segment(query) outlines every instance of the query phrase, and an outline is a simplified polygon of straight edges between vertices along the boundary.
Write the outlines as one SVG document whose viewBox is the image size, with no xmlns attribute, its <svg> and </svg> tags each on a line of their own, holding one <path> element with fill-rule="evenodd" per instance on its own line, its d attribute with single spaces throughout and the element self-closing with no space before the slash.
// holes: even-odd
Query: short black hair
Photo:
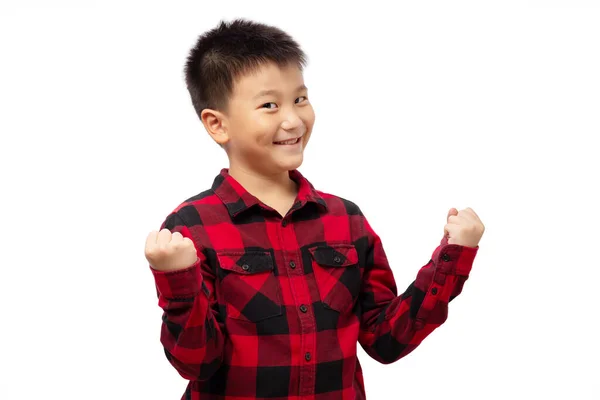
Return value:
<svg viewBox="0 0 600 400">
<path fill-rule="evenodd" d="M 232 93 L 234 81 L 239 77 L 256 69 L 268 62 L 273 62 L 282 67 L 292 64 L 297 66 L 302 71 L 307 63 L 307 57 L 296 41 L 288 34 L 279 28 L 262 23 L 243 19 L 236 19 L 228 23 L 221 20 L 218 26 L 200 35 L 190 52 L 184 69 L 186 85 L 191 97 L 192 103 L 198 116 L 201 117 L 202 110 L 209 108 L 226 112 L 229 98 Z"/>
</svg>

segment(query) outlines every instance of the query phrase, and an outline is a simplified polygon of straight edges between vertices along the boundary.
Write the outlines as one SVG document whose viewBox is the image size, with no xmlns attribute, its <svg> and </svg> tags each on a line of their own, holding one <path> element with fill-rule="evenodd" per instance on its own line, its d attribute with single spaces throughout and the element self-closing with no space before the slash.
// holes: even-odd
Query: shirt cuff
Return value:
<svg viewBox="0 0 600 400">
<path fill-rule="evenodd" d="M 454 244 L 440 245 L 434 252 L 432 258 L 435 263 L 441 272 L 451 275 L 468 276 L 472 268 L 474 260 L 480 246 L 474 247 L 465 246 Z"/>
<path fill-rule="evenodd" d="M 155 269 L 150 266 L 149 267 L 154 277 L 156 287 L 160 294 L 166 298 L 187 298 L 196 296 L 200 292 L 203 282 L 200 270 L 200 259 L 198 258 L 194 264 L 187 268 L 174 271 L 160 271 Z"/>
</svg>

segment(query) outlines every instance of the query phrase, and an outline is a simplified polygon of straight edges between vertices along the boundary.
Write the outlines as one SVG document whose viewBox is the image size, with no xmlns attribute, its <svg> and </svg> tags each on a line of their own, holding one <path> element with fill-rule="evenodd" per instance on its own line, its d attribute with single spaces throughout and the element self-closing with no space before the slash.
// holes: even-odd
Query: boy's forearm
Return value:
<svg viewBox="0 0 600 400">
<path fill-rule="evenodd" d="M 369 284 L 374 288 L 379 288 L 379 292 L 373 292 L 364 296 L 370 300 L 364 302 L 361 331 L 359 339 L 362 346 L 369 355 L 378 361 L 385 364 L 394 362 L 410 353 L 432 332 L 447 320 L 449 301 L 459 295 L 468 276 L 474 259 L 478 249 L 459 245 L 449 245 L 444 241 L 435 249 L 429 262 L 419 270 L 416 278 L 400 296 L 396 296 L 394 280 L 378 236 L 374 235 L 372 239 L 374 253 L 380 257 L 373 257 L 374 264 L 367 273 L 378 278 L 375 284 Z M 370 281 L 368 275 L 366 281 Z"/>
<path fill-rule="evenodd" d="M 196 264 L 184 270 L 165 273 L 151 269 L 155 279 L 160 307 L 164 310 L 161 329 L 160 340 L 164 348 L 165 354 L 169 361 L 182 377 L 191 380 L 204 380 L 209 378 L 219 366 L 222 359 L 223 337 L 220 327 L 215 319 L 210 306 L 209 291 L 200 274 L 200 260 Z"/>
</svg>

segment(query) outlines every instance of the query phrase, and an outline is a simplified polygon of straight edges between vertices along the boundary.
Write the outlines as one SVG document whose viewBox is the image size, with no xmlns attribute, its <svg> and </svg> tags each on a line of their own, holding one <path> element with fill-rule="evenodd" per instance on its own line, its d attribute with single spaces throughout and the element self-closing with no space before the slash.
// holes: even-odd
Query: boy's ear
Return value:
<svg viewBox="0 0 600 400">
<path fill-rule="evenodd" d="M 227 119 L 225 115 L 221 112 L 216 110 L 210 109 L 204 109 L 201 113 L 201 119 L 204 126 L 207 131 L 213 139 L 217 143 L 222 146 L 229 141 L 229 137 L 227 127 Z"/>
</svg>

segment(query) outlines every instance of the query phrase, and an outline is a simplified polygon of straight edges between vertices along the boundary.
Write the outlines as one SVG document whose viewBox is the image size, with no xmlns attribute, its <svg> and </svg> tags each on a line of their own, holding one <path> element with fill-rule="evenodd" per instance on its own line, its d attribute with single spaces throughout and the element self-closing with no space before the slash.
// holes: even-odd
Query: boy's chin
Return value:
<svg viewBox="0 0 600 400">
<path fill-rule="evenodd" d="M 275 161 L 273 167 L 278 170 L 283 172 L 284 171 L 290 171 L 296 169 L 300 167 L 303 161 L 303 154 L 292 156 L 281 159 L 273 160 Z"/>
</svg>

